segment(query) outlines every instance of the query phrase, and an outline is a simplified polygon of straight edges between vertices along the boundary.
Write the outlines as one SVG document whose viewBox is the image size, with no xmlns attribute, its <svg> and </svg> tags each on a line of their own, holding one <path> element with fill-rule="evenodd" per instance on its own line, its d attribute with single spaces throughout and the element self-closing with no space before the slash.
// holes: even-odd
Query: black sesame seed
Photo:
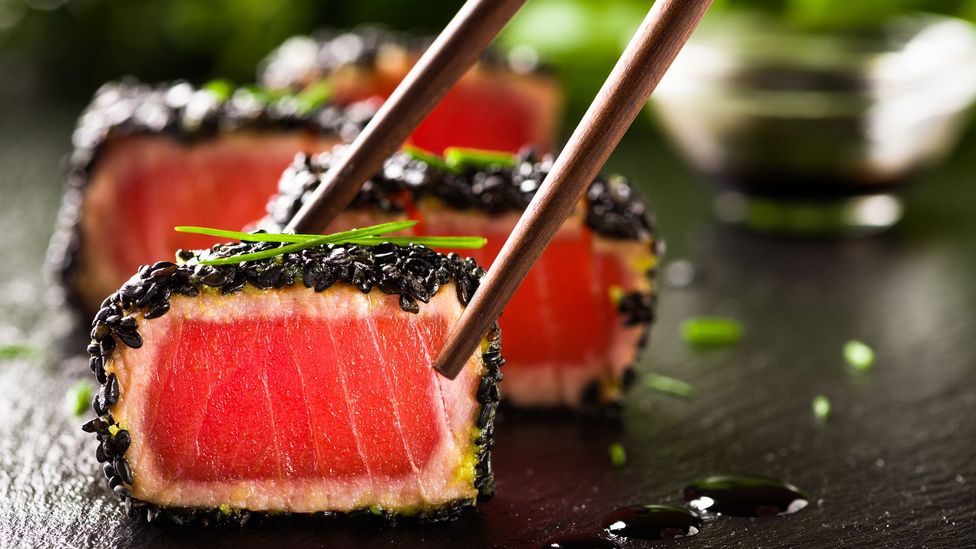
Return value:
<svg viewBox="0 0 976 549">
<path fill-rule="evenodd" d="M 628 389 L 635 383 L 636 379 L 636 373 L 634 367 L 628 367 L 624 372 L 622 379 L 624 389 Z"/>
<path fill-rule="evenodd" d="M 106 434 L 108 433 L 108 425 L 103 422 L 101 418 L 96 417 L 82 425 L 81 429 L 85 432 L 91 433 Z"/>
<path fill-rule="evenodd" d="M 116 337 L 123 343 L 129 347 L 135 349 L 142 347 L 143 341 L 138 332 L 125 332 L 121 331 L 116 333 Z"/>
<path fill-rule="evenodd" d="M 164 509 L 163 512 L 168 521 L 175 525 L 180 526 L 187 524 L 190 521 L 178 510 L 168 509 Z"/>
<path fill-rule="evenodd" d="M 653 297 L 649 294 L 638 292 L 632 292 L 623 296 L 618 304 L 618 309 L 623 316 L 625 325 L 630 326 L 642 324 L 650 324 L 654 319 Z"/>
<path fill-rule="evenodd" d="M 108 375 L 105 383 L 100 390 L 102 395 L 102 401 L 107 407 L 114 406 L 117 402 L 120 395 L 120 388 L 118 379 L 114 373 Z"/>
<path fill-rule="evenodd" d="M 105 445 L 104 441 L 99 443 L 96 449 L 95 456 L 97 462 L 102 463 L 107 462 L 109 459 L 105 451 Z"/>
<path fill-rule="evenodd" d="M 401 294 L 399 300 L 399 304 L 402 310 L 411 313 L 419 313 L 419 306 L 414 298 L 407 294 Z"/>
<path fill-rule="evenodd" d="M 107 411 L 107 407 L 105 406 L 101 392 L 93 398 L 92 404 L 92 408 L 96 415 L 100 416 L 104 415 Z"/>
<path fill-rule="evenodd" d="M 111 330 L 107 324 L 103 322 L 96 322 L 91 331 L 90 335 L 91 339 L 95 340 L 99 340 L 108 336 L 111 332 Z"/>
<path fill-rule="evenodd" d="M 208 286 L 217 287 L 221 286 L 227 283 L 228 278 L 226 273 L 221 271 L 215 271 L 199 279 L 201 283 Z"/>
<path fill-rule="evenodd" d="M 169 302 L 164 302 L 158 305 L 157 305 L 144 314 L 144 319 L 150 319 L 157 318 L 164 315 L 169 311 L 170 307 Z M 187 295 L 183 292 L 179 292 L 185 295 Z"/>
<path fill-rule="evenodd" d="M 126 459 L 120 457 L 115 460 L 114 467 L 118 475 L 122 480 L 124 482 L 131 485 L 133 482 L 133 478 L 131 469 Z"/>
<path fill-rule="evenodd" d="M 149 524 L 154 524 L 159 520 L 162 515 L 162 510 L 158 506 L 152 505 L 148 505 L 146 515 L 146 522 Z"/>
<path fill-rule="evenodd" d="M 131 436 L 127 430 L 119 430 L 112 438 L 107 440 L 108 446 L 106 447 L 107 453 L 113 456 L 123 456 L 131 444 Z"/>
<path fill-rule="evenodd" d="M 103 384 L 107 382 L 107 374 L 103 366 L 103 362 L 99 362 L 100 366 L 94 373 L 97 380 L 99 384 Z M 103 357 L 99 356 L 99 359 L 103 361 Z"/>
<path fill-rule="evenodd" d="M 91 370 L 93 374 L 97 375 L 99 371 L 103 368 L 104 364 L 104 358 L 100 355 L 92 355 L 89 359 L 89 365 Z"/>
<path fill-rule="evenodd" d="M 110 337 L 107 337 L 98 341 L 98 347 L 99 353 L 103 356 L 107 356 L 115 350 L 116 346 L 116 342 L 114 338 Z"/>
</svg>

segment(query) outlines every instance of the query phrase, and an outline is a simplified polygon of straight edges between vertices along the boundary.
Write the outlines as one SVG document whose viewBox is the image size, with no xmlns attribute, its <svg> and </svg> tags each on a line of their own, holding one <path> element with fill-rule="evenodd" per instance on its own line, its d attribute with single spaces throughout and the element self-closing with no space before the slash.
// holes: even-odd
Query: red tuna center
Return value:
<svg viewBox="0 0 976 549">
<path fill-rule="evenodd" d="M 442 318 L 387 315 L 369 318 L 330 318 L 289 317 L 280 319 L 215 321 L 183 319 L 160 345 L 158 365 L 145 399 L 144 417 L 152 418 L 147 438 L 161 475 L 170 479 L 205 481 L 243 479 L 402 477 L 424 468 L 442 434 L 438 421 L 444 421 L 445 408 L 430 363 L 431 350 L 443 345 L 448 323 Z"/>
<path fill-rule="evenodd" d="M 606 362 L 613 332 L 623 325 L 612 295 L 614 288 L 633 288 L 637 275 L 622 263 L 627 259 L 596 250 L 592 231 L 573 218 L 568 223 L 569 229 L 561 231 L 549 244 L 506 307 L 500 319 L 506 359 L 517 368 L 534 368 L 547 367 L 574 368 L 599 366 Z M 470 221 L 454 216 L 431 215 L 420 232 L 432 234 L 481 234 L 489 240 L 485 248 L 474 250 L 457 250 L 459 254 L 470 256 L 486 268 L 492 264 L 509 234 L 508 225 L 476 228 L 465 225 Z"/>
</svg>

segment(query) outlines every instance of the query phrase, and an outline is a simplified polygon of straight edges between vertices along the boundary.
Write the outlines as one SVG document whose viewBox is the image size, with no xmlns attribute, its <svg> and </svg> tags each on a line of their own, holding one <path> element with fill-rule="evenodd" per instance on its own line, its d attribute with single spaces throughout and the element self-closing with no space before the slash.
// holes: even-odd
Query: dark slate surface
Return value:
<svg viewBox="0 0 976 549">
<path fill-rule="evenodd" d="M 0 547 L 191 547 L 204 543 L 216 547 L 315 547 L 428 546 L 433 547 L 530 546 L 557 532 L 595 531 L 603 514 L 622 504 L 680 501 L 682 484 L 702 475 L 722 472 L 770 475 L 793 482 L 813 496 L 810 507 L 793 516 L 768 519 L 721 518 L 708 524 L 698 537 L 657 545 L 690 547 L 974 547 L 976 542 L 976 242 L 976 141 L 971 138 L 946 166 L 909 191 L 910 208 L 904 225 L 882 238 L 842 242 L 800 241 L 752 236 L 713 226 L 708 220 L 705 189 L 661 144 L 631 135 L 611 163 L 643 185 L 659 210 L 660 227 L 669 240 L 669 259 L 687 258 L 699 268 L 699 281 L 690 288 L 664 290 L 651 348 L 639 368 L 689 380 L 698 394 L 686 401 L 636 387 L 620 423 L 506 415 L 498 424 L 496 446 L 497 497 L 478 512 L 450 524 L 386 526 L 372 522 L 281 520 L 216 531 L 161 529 L 128 523 L 104 486 L 93 456 L 93 440 L 79 431 L 80 419 L 67 416 L 61 404 L 66 388 L 87 374 L 83 342 L 71 337 L 69 317 L 44 305 L 41 267 L 60 188 L 59 157 L 65 152 L 73 115 L 70 109 L 6 108 L 0 114 L 0 227 L 3 235 L 0 268 L 0 342 L 29 342 L 43 349 L 36 359 L 0 361 Z M 690 349 L 676 336 L 679 323 L 689 315 L 728 314 L 743 320 L 748 336 L 738 347 L 704 352 Z M 849 338 L 861 338 L 876 348 L 878 364 L 868 375 L 853 375 L 843 364 L 839 348 Z M 817 393 L 831 397 L 835 415 L 823 425 L 814 421 L 809 404 Z M 607 445 L 621 441 L 630 459 L 620 471 L 609 466 Z"/>
</svg>

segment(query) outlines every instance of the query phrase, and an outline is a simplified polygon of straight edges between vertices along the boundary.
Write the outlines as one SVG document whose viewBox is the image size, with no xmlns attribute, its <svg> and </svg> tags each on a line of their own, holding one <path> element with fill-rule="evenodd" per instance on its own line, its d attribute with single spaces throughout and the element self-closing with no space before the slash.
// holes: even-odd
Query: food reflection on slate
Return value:
<svg viewBox="0 0 976 549">
<path fill-rule="evenodd" d="M 512 229 L 552 167 L 563 93 L 550 73 L 535 65 L 512 64 L 502 51 L 486 54 L 356 198 L 325 235 L 286 234 L 284 228 L 318 186 L 344 145 L 365 125 L 415 61 L 428 41 L 371 29 L 291 39 L 265 61 L 260 86 L 235 87 L 220 80 L 198 88 L 184 82 L 150 86 L 128 81 L 104 85 L 81 116 L 75 135 L 69 182 L 49 256 L 60 270 L 68 298 L 82 314 L 92 315 L 88 363 L 98 384 L 92 406 L 96 416 L 82 427 L 96 438 L 95 457 L 126 515 L 141 523 L 187 525 L 239 524 L 284 514 L 449 520 L 475 510 L 495 494 L 492 464 L 496 408 L 501 402 L 529 413 L 558 410 L 565 416 L 617 417 L 656 311 L 655 274 L 663 251 L 650 207 L 626 178 L 602 175 L 595 179 L 500 319 L 454 381 L 442 377 L 429 367 Z M 757 477 L 712 476 L 693 483 L 685 489 L 686 506 L 623 503 L 602 520 L 602 532 L 568 532 L 544 542 L 545 547 L 617 547 L 619 539 L 653 540 L 697 535 L 714 515 L 764 517 L 794 513 L 809 499 L 788 483 Z M 683 334 L 692 345 L 730 345 L 742 338 L 742 327 L 729 318 L 700 318 L 687 322 Z M 678 380 L 656 375 L 645 385 L 688 398 L 693 390 Z M 80 386 L 65 405 L 76 412 L 92 391 Z M 618 443 L 609 451 L 614 467 L 626 466 L 625 448 Z"/>
</svg>

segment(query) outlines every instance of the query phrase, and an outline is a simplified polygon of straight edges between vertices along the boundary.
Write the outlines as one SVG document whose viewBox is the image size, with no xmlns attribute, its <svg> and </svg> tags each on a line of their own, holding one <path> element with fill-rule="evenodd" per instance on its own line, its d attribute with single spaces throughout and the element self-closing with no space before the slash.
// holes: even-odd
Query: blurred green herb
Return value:
<svg viewBox="0 0 976 549">
<path fill-rule="evenodd" d="M 74 384 L 66 393 L 64 402 L 65 410 L 69 415 L 78 416 L 82 415 L 88 408 L 92 400 L 93 390 L 91 383 L 85 379 Z"/>
<path fill-rule="evenodd" d="M 826 420 L 831 414 L 831 403 L 828 397 L 824 395 L 816 395 L 812 401 L 811 405 L 815 418 L 821 421 Z"/>
<path fill-rule="evenodd" d="M 220 102 L 226 101 L 230 98 L 234 90 L 234 85 L 229 80 L 223 79 L 215 79 L 203 84 L 202 89 L 210 93 L 217 98 Z"/>
<path fill-rule="evenodd" d="M 295 96 L 299 106 L 299 114 L 306 114 L 315 110 L 326 103 L 330 98 L 332 94 L 332 85 L 327 81 L 323 80 L 315 83 L 305 88 Z"/>
<path fill-rule="evenodd" d="M 439 169 L 452 173 L 459 173 L 466 168 L 484 169 L 493 167 L 508 168 L 515 166 L 518 162 L 516 155 L 510 152 L 456 147 L 449 147 L 444 150 L 443 157 L 411 145 L 403 146 L 403 152 L 416 160 L 424 162 Z"/>
<path fill-rule="evenodd" d="M 694 389 L 692 385 L 684 381 L 670 377 L 653 373 L 644 374 L 643 381 L 644 385 L 649 388 L 656 391 L 687 399 L 694 395 Z"/>
<path fill-rule="evenodd" d="M 8 344 L 6 345 L 0 345 L 0 359 L 5 360 L 9 360 L 21 358 L 27 358 L 35 356 L 37 352 L 36 348 L 25 344 Z"/>
<path fill-rule="evenodd" d="M 858 371 L 864 372 L 870 370 L 874 362 L 875 358 L 874 352 L 871 347 L 860 341 L 856 340 L 850 340 L 844 344 L 842 351 L 843 356 L 847 363 L 853 368 Z"/>
<path fill-rule="evenodd" d="M 450 147 L 444 150 L 444 160 L 447 165 L 456 170 L 460 170 L 467 167 L 482 169 L 493 167 L 497 167 L 506 168 L 514 166 L 517 162 L 516 156 L 510 152 L 494 151 L 468 148 Z"/>
<path fill-rule="evenodd" d="M 454 172 L 455 170 L 445 162 L 443 158 L 435 154 L 411 145 L 405 145 L 403 148 L 403 152 L 414 159 L 428 164 L 444 171 L 450 172 Z"/>
<path fill-rule="evenodd" d="M 695 346 L 722 346 L 736 344 L 742 339 L 744 331 L 741 324 L 734 319 L 721 317 L 693 317 L 683 322 L 680 328 L 681 335 L 685 342 Z"/>
<path fill-rule="evenodd" d="M 608 448 L 608 454 L 612 466 L 616 468 L 621 468 L 626 464 L 627 460 L 626 450 L 620 442 L 613 442 Z"/>
</svg>

